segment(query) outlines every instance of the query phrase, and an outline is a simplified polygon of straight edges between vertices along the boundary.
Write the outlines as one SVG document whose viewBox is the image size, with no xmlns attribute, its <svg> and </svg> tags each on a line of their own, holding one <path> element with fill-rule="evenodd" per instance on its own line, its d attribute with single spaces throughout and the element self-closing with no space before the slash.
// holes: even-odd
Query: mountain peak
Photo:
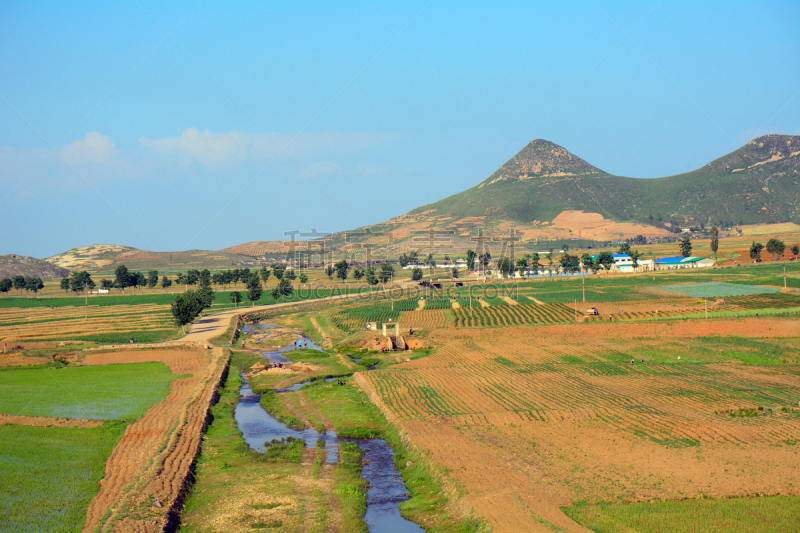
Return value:
<svg viewBox="0 0 800 533">
<path fill-rule="evenodd" d="M 521 150 L 481 184 L 481 186 L 501 181 L 514 181 L 539 178 L 578 176 L 602 176 L 607 174 L 588 163 L 559 145 L 543 139 L 537 139 L 532 141 Z"/>
</svg>

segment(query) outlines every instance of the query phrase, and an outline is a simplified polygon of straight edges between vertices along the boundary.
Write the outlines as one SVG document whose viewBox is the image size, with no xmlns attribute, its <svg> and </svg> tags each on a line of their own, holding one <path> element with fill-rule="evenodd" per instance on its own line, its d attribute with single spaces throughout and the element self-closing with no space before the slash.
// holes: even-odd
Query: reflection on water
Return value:
<svg viewBox="0 0 800 533">
<path fill-rule="evenodd" d="M 425 532 L 418 525 L 405 519 L 400 515 L 398 505 L 408 499 L 407 489 L 394 461 L 394 454 L 389 444 L 384 439 L 360 439 L 338 438 L 334 431 L 320 433 L 313 429 L 297 430 L 290 428 L 265 411 L 260 404 L 261 394 L 254 394 L 244 374 L 242 374 L 243 385 L 240 389 L 240 400 L 235 409 L 234 415 L 244 439 L 252 449 L 260 453 L 265 453 L 269 442 L 290 437 L 304 440 L 306 448 L 316 448 L 318 438 L 324 440 L 326 453 L 324 463 L 331 464 L 338 464 L 338 446 L 339 440 L 357 443 L 364 454 L 362 477 L 369 483 L 366 513 L 364 519 L 371 533 L 414 533 Z"/>
<path fill-rule="evenodd" d="M 260 404 L 261 395 L 253 393 L 245 376 L 242 375 L 243 384 L 240 390 L 240 400 L 235 409 L 234 416 L 244 439 L 252 449 L 260 453 L 266 453 L 266 444 L 275 439 L 280 440 L 288 437 L 303 439 L 307 448 L 316 448 L 317 439 L 324 439 L 326 452 L 325 462 L 329 464 L 338 464 L 338 440 L 334 431 L 320 433 L 313 429 L 297 430 L 290 428 L 265 411 Z"/>
</svg>

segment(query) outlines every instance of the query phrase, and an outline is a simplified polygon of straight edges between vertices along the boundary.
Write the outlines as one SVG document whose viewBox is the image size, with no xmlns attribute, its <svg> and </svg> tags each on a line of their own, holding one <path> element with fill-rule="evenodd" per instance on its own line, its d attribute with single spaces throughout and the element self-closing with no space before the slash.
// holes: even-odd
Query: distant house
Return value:
<svg viewBox="0 0 800 533">
<path fill-rule="evenodd" d="M 696 257 L 667 257 L 665 258 L 656 259 L 654 266 L 656 270 L 668 270 L 690 268 L 703 268 L 713 266 L 717 263 L 712 258 Z"/>
<path fill-rule="evenodd" d="M 619 272 L 635 272 L 635 269 L 633 265 L 633 260 L 630 255 L 626 254 L 612 254 L 613 259 L 614 263 L 611 268 L 611 270 Z M 595 255 L 591 258 L 596 261 L 599 255 Z"/>
</svg>

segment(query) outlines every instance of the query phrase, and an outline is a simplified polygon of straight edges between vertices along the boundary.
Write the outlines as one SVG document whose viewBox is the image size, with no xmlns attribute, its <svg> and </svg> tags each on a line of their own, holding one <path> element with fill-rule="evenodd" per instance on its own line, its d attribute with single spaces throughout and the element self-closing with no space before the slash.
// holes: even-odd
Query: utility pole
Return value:
<svg viewBox="0 0 800 533">
<path fill-rule="evenodd" d="M 87 284 L 85 295 L 85 320 L 88 320 L 88 286 Z"/>
</svg>

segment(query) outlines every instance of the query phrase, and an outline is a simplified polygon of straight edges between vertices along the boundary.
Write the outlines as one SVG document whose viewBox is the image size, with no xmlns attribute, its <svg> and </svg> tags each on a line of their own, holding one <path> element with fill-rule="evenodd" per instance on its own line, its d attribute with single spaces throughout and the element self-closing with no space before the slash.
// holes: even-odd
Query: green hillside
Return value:
<svg viewBox="0 0 800 533">
<path fill-rule="evenodd" d="M 594 167 L 556 144 L 543 140 L 534 140 L 482 183 L 438 202 L 421 207 L 410 213 L 417 214 L 435 210 L 435 215 L 459 218 L 486 216 L 490 219 L 506 219 L 521 223 L 551 220 L 564 210 L 581 210 L 603 214 L 607 218 L 619 221 L 636 221 L 654 225 L 674 219 L 679 225 L 687 222 L 726 225 L 800 221 L 800 136 L 768 135 L 759 138 L 695 171 L 663 178 L 645 179 L 614 176 Z"/>
</svg>

